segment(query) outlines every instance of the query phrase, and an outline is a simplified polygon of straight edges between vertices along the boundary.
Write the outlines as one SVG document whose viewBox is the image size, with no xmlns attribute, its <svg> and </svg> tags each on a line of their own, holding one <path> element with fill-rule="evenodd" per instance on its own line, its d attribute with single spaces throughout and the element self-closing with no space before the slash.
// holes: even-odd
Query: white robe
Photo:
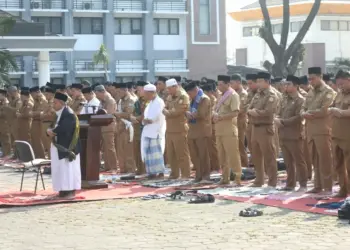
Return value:
<svg viewBox="0 0 350 250">
<path fill-rule="evenodd" d="M 85 104 L 81 112 L 79 113 L 82 114 L 92 114 L 97 111 L 100 105 L 100 101 L 95 97 L 93 98 L 92 98 L 89 102 Z"/>
<path fill-rule="evenodd" d="M 76 155 L 76 159 L 71 162 L 69 162 L 67 158 L 59 160 L 57 148 L 52 144 L 50 149 L 51 155 L 51 171 L 53 190 L 56 192 L 62 191 L 81 190 L 81 179 L 80 158 L 80 154 Z M 61 109 L 60 111 L 56 112 L 58 118 L 57 120 L 56 127 L 61 115 L 62 111 Z"/>
</svg>

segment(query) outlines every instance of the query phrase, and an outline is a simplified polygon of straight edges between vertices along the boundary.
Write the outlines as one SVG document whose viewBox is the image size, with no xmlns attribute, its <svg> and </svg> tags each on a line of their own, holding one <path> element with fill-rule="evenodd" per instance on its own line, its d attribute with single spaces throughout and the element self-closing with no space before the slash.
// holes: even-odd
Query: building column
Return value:
<svg viewBox="0 0 350 250">
<path fill-rule="evenodd" d="M 155 80 L 154 63 L 154 43 L 153 39 L 154 35 L 153 22 L 153 1 L 151 0 L 147 0 L 145 1 L 146 7 L 146 11 L 150 12 L 149 13 L 143 14 L 143 51 L 143 57 L 146 61 L 146 67 L 148 71 L 149 69 L 149 73 L 144 74 L 144 80 L 147 80 L 152 82 Z"/>
<path fill-rule="evenodd" d="M 22 85 L 28 87 L 32 87 L 33 85 L 33 57 L 31 56 L 23 56 L 23 66 L 24 70 L 26 73 L 21 77 L 22 79 Z M 22 1 L 23 5 L 24 6 L 22 6 L 25 11 L 21 12 L 20 13 L 21 18 L 26 21 L 29 22 L 31 22 L 31 1 Z"/>
<path fill-rule="evenodd" d="M 115 50 L 114 29 L 114 15 L 113 11 L 109 12 L 104 14 L 104 21 L 103 25 L 104 29 L 103 35 L 104 33 L 104 44 L 108 52 L 109 60 L 108 70 L 110 71 L 109 77 L 109 81 L 113 82 L 115 81 L 116 73 L 116 55 Z M 113 10 L 114 8 L 113 0 L 107 0 L 107 8 L 108 10 Z"/>
<path fill-rule="evenodd" d="M 47 82 L 50 82 L 50 56 L 48 51 L 42 51 L 40 52 L 39 53 L 38 60 L 37 60 L 39 83 L 39 87 L 45 86 Z"/>
<path fill-rule="evenodd" d="M 73 10 L 73 6 L 74 0 L 66 0 L 66 6 L 68 10 L 68 12 L 64 12 L 63 15 L 63 22 L 62 20 L 63 26 L 63 35 L 66 36 L 74 36 L 74 29 Z M 64 78 L 65 84 L 70 85 L 75 82 L 75 73 L 74 56 L 74 52 L 65 52 L 65 59 L 67 62 L 67 68 L 68 74 L 64 75 Z"/>
</svg>

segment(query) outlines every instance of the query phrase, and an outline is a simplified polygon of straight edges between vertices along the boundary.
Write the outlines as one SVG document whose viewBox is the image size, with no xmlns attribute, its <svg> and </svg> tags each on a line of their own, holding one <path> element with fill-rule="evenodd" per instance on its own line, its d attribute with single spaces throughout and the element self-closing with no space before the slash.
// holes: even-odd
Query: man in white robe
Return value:
<svg viewBox="0 0 350 250">
<path fill-rule="evenodd" d="M 142 159 L 145 164 L 146 171 L 149 177 L 149 178 L 160 177 L 164 177 L 164 172 L 165 168 L 163 155 L 165 148 L 165 140 L 166 122 L 164 114 L 162 112 L 165 106 L 164 101 L 157 95 L 156 90 L 156 86 L 151 84 L 147 84 L 144 88 L 144 96 L 149 102 L 144 112 L 144 118 L 143 122 L 144 126 L 142 131 L 141 140 L 141 151 Z"/>
<path fill-rule="evenodd" d="M 81 184 L 80 154 L 81 148 L 79 137 L 79 121 L 77 117 L 74 113 L 66 104 L 68 97 L 66 94 L 56 93 L 53 106 L 56 112 L 56 123 L 54 128 L 49 128 L 47 131 L 48 136 L 52 137 L 51 152 L 51 168 L 52 182 L 54 191 L 59 192 L 58 196 L 61 198 L 74 198 L 76 190 L 81 190 Z"/>
<path fill-rule="evenodd" d="M 98 100 L 91 87 L 87 87 L 82 89 L 82 92 L 87 102 L 88 103 L 85 103 L 81 112 L 79 113 L 82 114 L 95 114 L 97 111 L 100 105 L 100 101 Z"/>
</svg>

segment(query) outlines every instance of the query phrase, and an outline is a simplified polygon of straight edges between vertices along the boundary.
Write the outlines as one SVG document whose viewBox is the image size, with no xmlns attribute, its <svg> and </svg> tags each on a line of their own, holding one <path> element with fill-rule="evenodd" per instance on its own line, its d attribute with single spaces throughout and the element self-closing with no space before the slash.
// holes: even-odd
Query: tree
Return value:
<svg viewBox="0 0 350 250">
<path fill-rule="evenodd" d="M 93 59 L 94 64 L 103 64 L 104 69 L 105 73 L 105 78 L 108 82 L 109 81 L 108 68 L 109 58 L 107 50 L 103 43 L 101 45 L 98 51 L 94 54 Z"/>
<path fill-rule="evenodd" d="M 289 46 L 287 44 L 289 32 L 290 16 L 290 0 L 283 0 L 283 19 L 281 35 L 279 45 L 276 41 L 273 35 L 271 21 L 267 7 L 266 0 L 259 0 L 260 5 L 263 16 L 264 22 L 263 26 L 259 30 L 260 37 L 267 43 L 274 57 L 274 63 L 267 61 L 263 62 L 264 67 L 274 76 L 284 77 L 289 74 L 293 74 L 298 70 L 299 63 L 303 61 L 305 49 L 301 43 L 314 20 L 320 8 L 321 0 L 315 0 L 307 18 L 300 30 Z"/>
<path fill-rule="evenodd" d="M 8 50 L 4 49 L 0 49 L 0 85 L 9 84 L 10 84 L 10 81 L 9 72 L 13 70 L 17 71 L 18 67 L 15 59 L 11 53 Z M 0 36 L 3 36 L 10 32 L 16 22 L 16 20 L 11 17 L 4 16 L 6 17 L 0 17 Z"/>
</svg>

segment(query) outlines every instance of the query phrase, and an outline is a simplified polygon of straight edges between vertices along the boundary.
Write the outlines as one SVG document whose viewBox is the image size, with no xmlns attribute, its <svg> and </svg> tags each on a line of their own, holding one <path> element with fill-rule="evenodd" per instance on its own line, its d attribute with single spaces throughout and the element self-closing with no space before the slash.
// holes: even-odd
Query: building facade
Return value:
<svg viewBox="0 0 350 250">
<path fill-rule="evenodd" d="M 348 45 L 350 41 L 350 1 L 336 1 L 326 0 L 322 2 L 319 12 L 302 42 L 305 48 L 304 62 L 300 64 L 300 68 L 297 73 L 298 75 L 307 74 L 307 68 L 313 66 L 321 66 L 325 72 L 335 72 L 334 60 L 337 58 L 350 58 L 350 49 Z M 236 64 L 257 68 L 261 68 L 264 61 L 269 60 L 273 63 L 273 56 L 268 46 L 263 39 L 259 38 L 259 28 L 263 23 L 259 2 L 258 1 L 230 14 L 234 21 L 238 22 L 240 31 L 237 36 L 238 42 L 236 43 L 235 54 Z M 304 23 L 312 7 L 313 1 L 309 1 L 291 0 L 290 11 L 290 25 L 289 30 L 288 45 L 293 41 Z M 268 7 L 271 18 L 272 28 L 275 40 L 279 43 L 282 29 L 283 15 L 282 0 L 271 1 Z"/>
<path fill-rule="evenodd" d="M 189 78 L 198 79 L 203 76 L 211 77 L 226 72 L 225 5 L 224 1 L 216 0 L 30 0 L 0 0 L 0 9 L 29 22 L 45 23 L 45 33 L 56 35 L 73 37 L 78 38 L 73 51 L 50 53 L 50 77 L 52 83 L 65 83 L 70 84 L 85 79 L 94 82 L 103 82 L 106 70 L 110 79 L 120 82 L 135 81 L 142 79 L 153 81 L 158 76 L 182 75 Z M 12 73 L 11 77 L 14 83 L 29 86 L 38 85 L 37 58 L 30 56 L 22 56 L 17 58 L 20 71 Z M 103 43 L 108 53 L 109 61 L 107 67 L 94 63 L 93 56 L 99 49 Z"/>
</svg>

